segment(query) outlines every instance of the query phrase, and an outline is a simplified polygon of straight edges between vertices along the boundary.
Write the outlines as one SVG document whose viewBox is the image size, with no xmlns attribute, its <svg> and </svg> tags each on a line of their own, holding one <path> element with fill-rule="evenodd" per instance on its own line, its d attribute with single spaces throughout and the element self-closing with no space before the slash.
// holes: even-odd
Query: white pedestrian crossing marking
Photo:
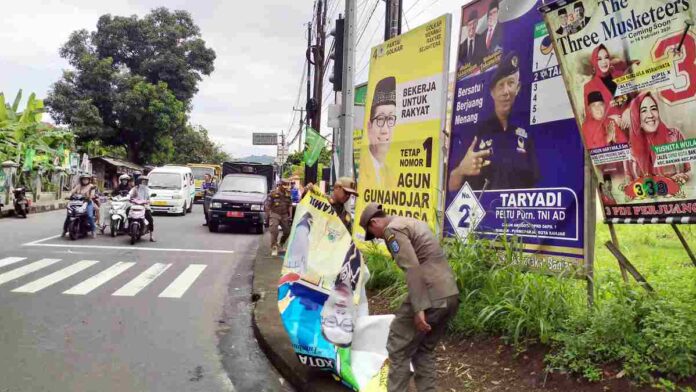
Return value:
<svg viewBox="0 0 696 392">
<path fill-rule="evenodd" d="M 164 298 L 181 298 L 183 295 L 203 271 L 206 267 L 206 265 L 198 264 L 191 264 L 158 296 Z"/>
<path fill-rule="evenodd" d="M 60 261 L 60 259 L 42 259 L 32 263 L 0 274 L 0 285 L 24 276 L 49 266 Z"/>
<path fill-rule="evenodd" d="M 16 263 L 20 261 L 25 260 L 25 258 L 21 257 L 5 257 L 7 258 L 0 259 L 0 268 Z"/>
<path fill-rule="evenodd" d="M 43 277 L 13 290 L 13 292 L 34 293 L 70 277 L 86 269 L 99 262 L 100 261 L 88 260 L 84 260 L 75 263 L 67 267 Z"/>
<path fill-rule="evenodd" d="M 71 288 L 63 292 L 63 294 L 76 295 L 85 295 L 117 276 L 131 267 L 136 264 L 133 262 L 118 262 L 105 270 L 93 276 Z"/>
<path fill-rule="evenodd" d="M 99 288 L 107 285 L 132 267 L 142 270 L 144 266 L 137 267 L 135 262 L 126 262 L 120 261 L 97 273 L 86 277 L 61 293 L 67 295 L 87 295 Z M 73 263 L 59 270 L 40 277 L 11 291 L 17 293 L 36 293 L 44 289 L 75 276 L 95 265 L 102 262 L 94 260 L 82 260 Z M 158 297 L 175 299 L 182 298 L 199 278 L 207 267 L 207 264 L 190 264 L 169 283 L 166 288 L 159 293 Z M 137 295 L 144 289 L 168 270 L 174 264 L 154 263 L 110 295 L 131 297 Z M 48 267 L 62 260 L 45 258 L 10 270 L 0 274 L 0 285 L 10 282 Z M 0 267 L 9 266 L 28 259 L 24 257 L 6 257 L 0 259 Z"/>
<path fill-rule="evenodd" d="M 168 269 L 172 265 L 170 264 L 155 263 L 149 268 L 115 292 L 111 295 L 116 296 L 134 296 Z"/>
</svg>

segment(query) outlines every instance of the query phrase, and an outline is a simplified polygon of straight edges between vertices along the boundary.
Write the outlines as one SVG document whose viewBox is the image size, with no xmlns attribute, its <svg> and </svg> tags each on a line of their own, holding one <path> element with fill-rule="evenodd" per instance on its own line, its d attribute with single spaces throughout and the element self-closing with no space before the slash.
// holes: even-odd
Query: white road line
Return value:
<svg viewBox="0 0 696 392">
<path fill-rule="evenodd" d="M 82 260 L 62 269 L 15 289 L 11 292 L 32 293 L 37 292 L 54 284 L 70 277 L 86 269 L 99 262 L 100 261 L 88 260 Z"/>
<path fill-rule="evenodd" d="M 5 257 L 7 258 L 0 259 L 0 268 L 3 267 L 13 264 L 26 259 L 27 258 L 19 257 Z"/>
<path fill-rule="evenodd" d="M 42 239 L 41 239 L 24 244 L 23 245 L 25 246 L 30 245 L 34 245 L 43 242 L 60 237 L 62 236 L 60 235 L 55 235 L 50 237 L 49 237 Z"/>
<path fill-rule="evenodd" d="M 55 263 L 60 261 L 60 259 L 42 259 L 32 263 L 19 268 L 14 269 L 1 274 L 0 275 L 0 285 L 13 280 L 29 274 L 51 265 Z"/>
<path fill-rule="evenodd" d="M 162 298 L 181 298 L 183 295 L 203 271 L 206 267 L 206 265 L 198 264 L 191 264 L 158 296 Z"/>
<path fill-rule="evenodd" d="M 93 276 L 69 289 L 63 292 L 63 294 L 76 295 L 84 295 L 89 293 L 133 266 L 135 262 L 118 262 L 105 270 Z"/>
<path fill-rule="evenodd" d="M 172 265 L 170 264 L 155 263 L 150 267 L 111 295 L 115 296 L 134 296 L 168 269 Z"/>
<path fill-rule="evenodd" d="M 229 250 L 194 249 L 163 248 L 153 248 L 130 246 L 110 246 L 88 245 L 79 245 L 57 244 L 45 244 L 37 243 L 40 241 L 34 241 L 36 242 L 23 244 L 23 246 L 44 247 L 71 248 L 105 249 L 112 250 L 132 250 L 151 251 L 174 252 L 208 253 L 219 254 L 232 254 L 236 252 Z"/>
</svg>

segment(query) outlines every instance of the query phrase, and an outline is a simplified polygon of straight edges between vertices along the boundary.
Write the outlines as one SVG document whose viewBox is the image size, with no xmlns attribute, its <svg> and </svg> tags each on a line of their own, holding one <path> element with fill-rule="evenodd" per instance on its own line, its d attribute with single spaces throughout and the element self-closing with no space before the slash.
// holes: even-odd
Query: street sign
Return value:
<svg viewBox="0 0 696 392">
<path fill-rule="evenodd" d="M 278 145 L 278 133 L 253 133 L 253 138 L 252 145 Z"/>
<path fill-rule="evenodd" d="M 455 198 L 447 209 L 446 214 L 451 226 L 455 231 L 457 236 L 462 239 L 466 239 L 471 232 L 475 230 L 486 213 L 482 206 L 478 200 L 468 182 L 465 182 Z"/>
</svg>

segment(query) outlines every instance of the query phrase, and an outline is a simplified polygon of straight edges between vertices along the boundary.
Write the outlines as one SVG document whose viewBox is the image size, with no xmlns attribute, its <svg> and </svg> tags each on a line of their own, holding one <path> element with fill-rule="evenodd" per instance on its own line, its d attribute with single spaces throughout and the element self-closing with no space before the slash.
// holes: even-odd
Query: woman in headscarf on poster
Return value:
<svg viewBox="0 0 696 392">
<path fill-rule="evenodd" d="M 627 129 L 630 124 L 627 112 L 628 104 L 631 97 L 628 94 L 615 97 L 618 86 L 613 80 L 629 72 L 630 66 L 639 64 L 639 61 L 633 61 L 628 64 L 624 61 L 618 58 L 612 56 L 604 44 L 601 44 L 593 50 L 591 58 L 592 73 L 592 77 L 585 85 L 583 94 L 585 102 L 585 107 L 589 106 L 588 97 L 590 92 L 597 91 L 601 93 L 603 100 L 607 105 L 607 117 L 612 118 L 622 129 Z"/>
<path fill-rule="evenodd" d="M 646 176 L 653 176 L 657 175 L 670 178 L 682 185 L 689 180 L 691 167 L 689 163 L 674 164 L 656 167 L 656 154 L 652 147 L 684 140 L 684 136 L 679 129 L 667 127 L 661 119 L 657 101 L 650 92 L 643 92 L 632 101 L 630 107 L 631 130 L 630 137 L 631 150 L 634 160 L 632 174 L 634 179 Z"/>
</svg>

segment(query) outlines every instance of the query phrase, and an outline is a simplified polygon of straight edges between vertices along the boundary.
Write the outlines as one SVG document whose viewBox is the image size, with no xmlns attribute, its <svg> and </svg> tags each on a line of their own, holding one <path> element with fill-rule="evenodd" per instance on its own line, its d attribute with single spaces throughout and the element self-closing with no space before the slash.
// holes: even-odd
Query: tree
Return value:
<svg viewBox="0 0 696 392">
<path fill-rule="evenodd" d="M 129 159 L 135 162 L 165 163 L 175 155 L 174 136 L 186 127 L 187 113 L 203 75 L 210 75 L 215 57 L 214 51 L 206 46 L 200 35 L 200 31 L 187 11 L 171 11 L 159 7 L 143 18 L 105 15 L 99 18 L 96 31 L 90 33 L 85 30 L 74 31 L 59 52 L 74 69 L 64 71 L 61 79 L 53 85 L 46 102 L 52 116 L 58 123 L 70 125 L 76 132 L 80 141 L 99 139 L 107 146 L 126 146 Z"/>
<path fill-rule="evenodd" d="M 176 142 L 174 146 L 174 155 L 172 162 L 181 164 L 194 163 L 214 163 L 219 164 L 225 161 L 231 160 L 230 155 L 223 151 L 222 147 L 209 139 L 208 131 L 201 126 L 195 127 L 191 126 L 187 126 L 176 135 Z"/>
</svg>

